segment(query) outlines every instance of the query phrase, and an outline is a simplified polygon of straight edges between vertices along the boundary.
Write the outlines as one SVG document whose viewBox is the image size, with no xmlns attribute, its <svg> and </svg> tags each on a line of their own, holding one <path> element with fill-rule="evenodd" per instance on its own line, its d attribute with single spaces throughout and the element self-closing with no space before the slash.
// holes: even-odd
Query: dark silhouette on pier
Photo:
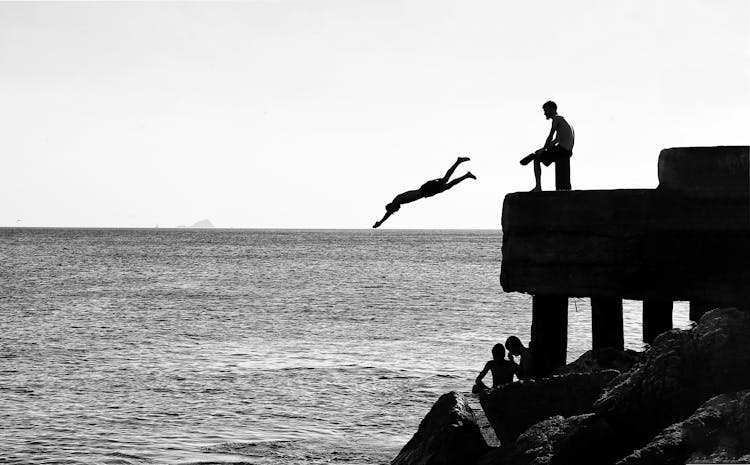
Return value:
<svg viewBox="0 0 750 465">
<path fill-rule="evenodd" d="M 544 116 L 552 121 L 550 132 L 545 142 L 544 147 L 523 158 L 520 162 L 524 166 L 533 161 L 534 165 L 535 186 L 532 192 L 541 191 L 541 163 L 547 166 L 555 162 L 555 170 L 556 190 L 571 190 L 570 173 L 570 160 L 575 139 L 574 129 L 562 116 L 557 114 L 557 104 L 552 101 L 547 101 L 543 106 Z"/>
<path fill-rule="evenodd" d="M 422 185 L 419 189 L 407 191 L 396 196 L 391 203 L 386 205 L 386 213 L 381 220 L 377 221 L 372 228 L 377 228 L 383 224 L 392 214 L 399 210 L 402 204 L 409 203 L 420 199 L 429 197 L 445 191 L 449 189 L 468 178 L 477 179 L 470 171 L 456 179 L 449 181 L 453 173 L 459 164 L 471 160 L 467 157 L 458 157 L 456 161 L 448 170 L 443 177 L 428 181 Z"/>
</svg>

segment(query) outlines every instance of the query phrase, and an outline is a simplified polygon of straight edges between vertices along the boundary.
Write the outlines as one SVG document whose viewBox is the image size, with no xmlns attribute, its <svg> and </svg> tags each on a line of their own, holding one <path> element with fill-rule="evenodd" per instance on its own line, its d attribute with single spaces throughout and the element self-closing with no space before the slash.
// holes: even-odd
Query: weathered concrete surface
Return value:
<svg viewBox="0 0 750 465">
<path fill-rule="evenodd" d="M 462 393 L 466 401 L 474 416 L 475 420 L 486 443 L 490 448 L 499 447 L 501 444 L 484 411 L 480 403 L 479 394 L 473 393 Z"/>
<path fill-rule="evenodd" d="M 659 189 L 667 190 L 691 196 L 700 195 L 719 196 L 724 197 L 733 195 L 745 197 L 750 189 L 750 146 L 719 146 L 717 147 L 684 147 L 665 149 L 660 152 L 658 166 Z"/>
<path fill-rule="evenodd" d="M 479 457 L 485 454 L 489 448 L 483 438 L 472 411 L 466 400 L 460 393 L 450 392 L 441 396 L 420 424 L 418 430 L 393 461 L 390 465 L 470 465 L 475 463 Z"/>
<path fill-rule="evenodd" d="M 648 299 L 643 301 L 642 315 L 643 335 L 642 341 L 651 344 L 658 335 L 666 331 L 673 329 L 673 302 L 666 300 L 658 300 Z M 696 318 L 692 321 L 697 321 L 700 319 Z"/>
<path fill-rule="evenodd" d="M 598 372 L 584 373 L 573 373 L 541 379 L 531 382 L 521 382 L 511 383 L 480 393 L 480 401 L 488 419 L 501 443 L 506 444 L 513 442 L 523 432 L 535 423 L 557 415 L 567 417 L 592 412 L 594 408 L 594 403 L 606 385 L 621 373 L 615 370 L 603 370 Z"/>
<path fill-rule="evenodd" d="M 541 295 L 564 295 L 572 297 L 605 297 L 641 300 L 696 300 L 730 304 L 750 301 L 750 271 L 750 204 L 747 196 L 687 198 L 679 194 L 655 190 L 615 190 L 611 191 L 587 191 L 516 193 L 505 196 L 502 221 L 503 233 L 501 283 L 504 290 Z"/>
<path fill-rule="evenodd" d="M 533 372 L 530 376 L 535 379 L 548 376 L 554 369 L 565 365 L 567 357 L 568 302 L 567 296 L 534 295 L 532 299 L 532 309 L 531 340 L 535 342 L 530 349 L 533 355 Z"/>
</svg>

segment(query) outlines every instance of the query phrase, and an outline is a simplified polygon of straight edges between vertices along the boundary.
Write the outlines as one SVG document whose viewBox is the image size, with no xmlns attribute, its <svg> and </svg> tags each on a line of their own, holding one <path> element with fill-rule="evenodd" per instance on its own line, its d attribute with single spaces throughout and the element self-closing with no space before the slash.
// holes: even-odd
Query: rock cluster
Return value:
<svg viewBox="0 0 750 465">
<path fill-rule="evenodd" d="M 606 385 L 621 373 L 615 370 L 603 370 L 598 372 L 588 373 L 571 373 L 528 382 L 510 383 L 485 392 L 480 395 L 480 402 L 501 444 L 507 444 L 515 441 L 518 436 L 534 424 L 555 416 L 569 417 L 592 411 L 594 403 Z"/>
<path fill-rule="evenodd" d="M 476 423 L 458 393 L 443 396 L 436 404 L 446 404 L 448 414 L 429 414 L 416 434 L 393 463 L 398 465 L 434 463 L 449 464 L 513 465 L 589 463 L 627 465 L 740 462 L 750 457 L 750 356 L 750 312 L 729 308 L 711 311 L 691 330 L 674 330 L 661 334 L 643 356 L 631 353 L 588 353 L 552 376 L 532 383 L 512 383 L 481 394 L 481 403 L 501 442 L 500 448 L 489 448 L 476 440 Z M 424 428 L 437 433 L 420 434 Z"/>
<path fill-rule="evenodd" d="M 684 421 L 672 425 L 661 432 L 648 444 L 619 461 L 616 465 L 636 465 L 698 463 L 726 462 L 733 461 L 750 463 L 750 389 L 737 392 L 719 395 L 706 402 Z"/>
<path fill-rule="evenodd" d="M 417 432 L 393 461 L 391 465 L 459 465 L 475 463 L 488 449 L 472 411 L 465 399 L 460 393 L 451 392 L 441 396 L 420 424 Z"/>
</svg>

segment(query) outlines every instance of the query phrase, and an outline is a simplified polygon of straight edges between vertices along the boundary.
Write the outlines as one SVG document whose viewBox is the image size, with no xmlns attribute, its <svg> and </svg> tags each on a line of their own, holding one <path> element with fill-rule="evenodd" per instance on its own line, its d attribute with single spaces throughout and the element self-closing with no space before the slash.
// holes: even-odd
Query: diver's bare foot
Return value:
<svg viewBox="0 0 750 465">
<path fill-rule="evenodd" d="M 540 192 L 542 191 L 541 187 L 538 186 L 534 188 L 529 192 Z"/>
<path fill-rule="evenodd" d="M 469 157 L 458 157 L 457 159 L 457 163 L 461 163 L 467 161 L 471 160 L 470 159 Z"/>
<path fill-rule="evenodd" d="M 477 179 L 475 175 L 474 176 L 471 172 L 467 172 L 466 177 L 469 178 L 476 180 Z"/>
</svg>

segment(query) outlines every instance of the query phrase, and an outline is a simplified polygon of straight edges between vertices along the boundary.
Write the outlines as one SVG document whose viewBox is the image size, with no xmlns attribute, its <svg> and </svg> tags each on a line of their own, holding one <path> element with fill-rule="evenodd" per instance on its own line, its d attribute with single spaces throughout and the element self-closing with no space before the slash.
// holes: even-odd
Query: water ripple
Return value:
<svg viewBox="0 0 750 465">
<path fill-rule="evenodd" d="M 491 345 L 514 333 L 528 340 L 530 297 L 503 293 L 499 286 L 500 233 L 489 231 L 347 231 L 0 230 L 0 383 L 3 459 L 7 463 L 143 464 L 284 463 L 294 465 L 338 462 L 350 464 L 387 464 L 414 432 L 420 420 L 439 395 L 448 390 L 467 390 L 489 356 Z M 569 359 L 590 347 L 590 309 L 585 302 L 570 302 Z M 626 303 L 626 345 L 640 348 L 640 309 L 637 303 Z"/>
</svg>

